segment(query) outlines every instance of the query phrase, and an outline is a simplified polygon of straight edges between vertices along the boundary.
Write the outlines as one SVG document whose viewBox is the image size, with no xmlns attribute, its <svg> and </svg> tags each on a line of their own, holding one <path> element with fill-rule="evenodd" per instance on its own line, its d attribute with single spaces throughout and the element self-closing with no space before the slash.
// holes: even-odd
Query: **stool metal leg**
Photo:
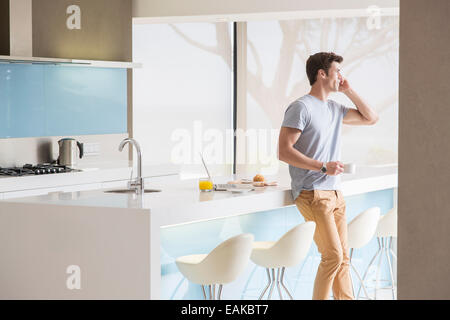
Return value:
<svg viewBox="0 0 450 320">
<path fill-rule="evenodd" d="M 272 293 L 275 283 L 275 273 L 274 268 L 270 269 L 272 270 L 272 280 L 271 287 L 269 293 L 268 300 L 270 300 Z"/>
<path fill-rule="evenodd" d="M 391 253 L 392 257 L 392 265 L 393 267 L 394 257 L 397 262 L 397 257 L 393 250 L 392 249 L 392 244 L 393 238 L 392 236 L 390 237 L 389 252 Z M 395 280 L 393 280 L 393 287 L 395 283 Z M 392 268 L 392 274 L 394 274 L 393 270 Z"/>
<path fill-rule="evenodd" d="M 259 266 L 257 265 L 255 265 L 248 278 L 247 279 L 245 284 L 241 292 L 241 295 L 240 300 L 244 300 L 244 297 L 250 284 L 255 272 L 255 271 L 259 269 Z"/>
<path fill-rule="evenodd" d="M 209 300 L 212 300 L 213 295 L 212 294 L 212 285 L 208 285 L 209 289 Z"/>
<path fill-rule="evenodd" d="M 364 283 L 369 270 L 373 263 L 376 259 L 378 255 L 382 253 L 382 249 L 379 241 L 378 240 L 378 245 L 379 247 L 377 251 L 371 260 L 368 267 L 367 268 L 362 279 Z M 359 299 L 360 294 L 361 290 L 361 286 L 358 291 L 357 298 L 355 299 Z"/>
<path fill-rule="evenodd" d="M 391 281 L 392 287 L 392 294 L 393 300 L 395 300 L 395 296 L 394 281 L 393 271 L 391 261 L 389 255 L 388 249 L 386 246 L 385 251 L 389 267 Z"/>
<path fill-rule="evenodd" d="M 376 276 L 376 280 L 374 294 L 374 300 L 378 299 L 377 298 L 377 290 L 379 287 L 379 274 L 381 269 L 381 265 L 382 257 L 384 255 L 381 254 L 378 262 Z M 384 252 L 384 247 L 385 247 L 384 243 L 384 239 L 382 236 L 381 238 L 377 238 L 377 240 L 381 241 L 381 247 Z"/>
<path fill-rule="evenodd" d="M 394 252 L 392 248 L 392 238 L 391 236 L 391 241 L 390 245 L 389 250 L 391 253 L 391 254 L 395 260 L 397 260 L 397 256 Z"/>
<path fill-rule="evenodd" d="M 282 286 L 290 298 L 292 301 L 293 299 L 292 295 L 291 295 L 286 287 L 283 282 L 285 267 L 283 267 L 281 273 L 281 281 L 280 281 Z"/>
<path fill-rule="evenodd" d="M 351 270 L 349 270 L 349 274 L 351 282 L 353 296 L 355 300 L 355 298 L 354 286 L 353 279 L 351 274 Z M 349 262 L 351 266 L 352 255 L 353 253 L 353 248 L 351 248 L 350 251 L 350 257 Z M 334 300 L 334 297 L 333 298 Z"/>
<path fill-rule="evenodd" d="M 218 300 L 221 300 L 222 289 L 223 285 L 221 283 L 219 286 L 218 296 Z"/>
<path fill-rule="evenodd" d="M 349 271 L 350 279 L 351 281 L 352 291 L 354 299 L 355 299 L 355 295 L 354 288 L 353 278 L 351 274 L 351 271 Z M 334 297 L 333 298 L 334 300 Z"/>
<path fill-rule="evenodd" d="M 205 300 L 207 300 L 205 289 L 204 285 L 202 285 L 202 289 L 203 295 Z"/>
<path fill-rule="evenodd" d="M 395 258 L 397 261 L 397 256 L 391 248 L 390 251 L 390 252 L 394 259 Z"/>
<path fill-rule="evenodd" d="M 267 267 L 266 270 L 268 278 L 268 282 L 267 286 L 266 286 L 258 299 L 261 300 L 265 293 L 269 287 L 271 283 L 271 279 L 269 270 Z"/>
<path fill-rule="evenodd" d="M 351 258 L 351 256 L 353 252 L 353 248 L 351 249 L 350 260 L 350 266 L 352 267 L 360 282 L 365 294 L 366 294 L 367 298 L 370 299 L 370 298 L 365 287 L 364 283 L 363 283 L 361 278 L 358 272 L 352 263 Z M 353 293 L 354 295 L 354 290 Z"/>
<path fill-rule="evenodd" d="M 365 287 L 364 283 L 363 283 L 361 278 L 358 272 L 355 267 L 354 267 L 352 263 L 350 263 L 350 264 L 358 278 L 360 282 L 364 292 L 368 299 L 370 299 L 370 298 Z"/>
<path fill-rule="evenodd" d="M 393 237 L 389 237 L 391 238 L 389 249 L 389 250 L 394 258 L 397 260 L 397 256 L 396 255 L 392 249 L 392 243 Z"/>
<path fill-rule="evenodd" d="M 390 240 L 389 249 L 388 253 L 390 252 L 392 255 L 392 262 L 391 266 L 392 268 L 393 266 L 394 258 L 397 260 L 397 256 L 395 254 L 392 249 L 392 244 L 393 238 L 391 235 Z M 392 281 L 393 288 L 395 285 L 395 281 L 394 276 Z M 392 274 L 393 276 L 394 272 L 393 268 L 392 269 Z M 394 288 L 393 289 L 394 291 Z M 394 298 L 395 300 L 395 297 Z"/>
<path fill-rule="evenodd" d="M 280 300 L 284 300 L 283 299 L 280 286 L 280 268 L 278 268 L 277 273 L 277 277 L 276 282 L 279 295 L 280 299 Z"/>
<path fill-rule="evenodd" d="M 379 255 L 378 265 L 377 266 L 374 293 L 374 298 L 376 301 L 377 295 L 377 290 L 380 289 L 379 281 L 389 281 L 387 280 L 379 280 L 380 276 L 381 264 L 383 258 L 382 255 L 385 254 L 388 263 L 390 275 L 390 279 L 393 286 L 385 288 L 391 288 L 392 292 L 393 299 L 395 299 L 395 283 L 393 273 L 393 259 L 391 260 L 390 254 L 392 254 L 394 259 L 396 256 L 392 249 L 392 237 L 387 238 L 383 237 L 377 237 L 378 244 L 379 248 L 371 260 L 364 274 L 363 279 L 363 283 L 366 279 L 366 276 L 369 270 Z M 361 286 L 358 291 L 357 297 L 359 298 L 361 289 Z"/>
</svg>

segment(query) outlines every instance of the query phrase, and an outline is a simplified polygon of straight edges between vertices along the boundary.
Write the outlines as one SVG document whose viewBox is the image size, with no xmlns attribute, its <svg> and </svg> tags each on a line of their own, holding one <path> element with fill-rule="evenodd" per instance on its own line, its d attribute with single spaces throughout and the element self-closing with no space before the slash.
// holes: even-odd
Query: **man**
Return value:
<svg viewBox="0 0 450 320">
<path fill-rule="evenodd" d="M 350 86 L 348 82 L 340 73 L 340 64 L 344 58 L 331 52 L 319 52 L 309 57 L 306 66 L 306 71 L 311 87 L 310 93 L 292 102 L 286 110 L 279 137 L 279 159 L 289 164 L 292 192 L 296 205 L 306 221 L 314 221 L 316 225 L 314 240 L 322 257 L 314 284 L 313 299 L 329 299 L 331 289 L 335 299 L 353 299 L 353 292 L 349 271 L 349 250 L 347 244 L 347 223 L 345 213 L 345 201 L 340 190 L 340 175 L 344 169 L 340 160 L 340 136 L 342 124 L 357 125 L 372 125 L 378 121 L 378 115 L 358 95 Z M 330 92 L 342 92 L 354 103 L 357 109 L 350 109 L 332 100 L 327 99 Z"/>
</svg>

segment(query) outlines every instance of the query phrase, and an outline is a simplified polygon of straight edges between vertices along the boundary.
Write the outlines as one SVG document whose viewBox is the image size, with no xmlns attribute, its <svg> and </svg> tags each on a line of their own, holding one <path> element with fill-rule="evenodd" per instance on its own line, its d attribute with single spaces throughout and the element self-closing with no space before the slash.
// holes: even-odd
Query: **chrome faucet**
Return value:
<svg viewBox="0 0 450 320">
<path fill-rule="evenodd" d="M 130 181 L 128 185 L 129 189 L 135 190 L 137 194 L 142 194 L 144 189 L 144 181 L 142 177 L 142 156 L 140 147 L 137 141 L 131 138 L 126 138 L 120 143 L 119 147 L 119 151 L 122 151 L 124 147 L 127 143 L 133 144 L 135 148 L 137 153 L 137 176 L 135 180 L 134 181 Z"/>
</svg>

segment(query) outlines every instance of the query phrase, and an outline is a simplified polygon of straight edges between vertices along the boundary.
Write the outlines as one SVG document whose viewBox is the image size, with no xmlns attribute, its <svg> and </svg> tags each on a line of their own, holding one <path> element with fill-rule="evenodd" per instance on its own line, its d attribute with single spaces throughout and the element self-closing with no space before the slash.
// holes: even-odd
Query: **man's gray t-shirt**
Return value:
<svg viewBox="0 0 450 320">
<path fill-rule="evenodd" d="M 349 109 L 346 107 L 332 100 L 323 101 L 309 94 L 298 99 L 289 105 L 285 113 L 282 127 L 296 128 L 302 131 L 301 135 L 293 147 L 303 154 L 315 160 L 325 162 L 336 161 L 340 161 L 340 138 L 343 118 Z M 340 190 L 340 176 L 332 176 L 316 171 L 299 168 L 289 165 L 289 171 L 291 178 L 291 185 L 293 198 L 296 199 L 302 190 Z"/>
</svg>

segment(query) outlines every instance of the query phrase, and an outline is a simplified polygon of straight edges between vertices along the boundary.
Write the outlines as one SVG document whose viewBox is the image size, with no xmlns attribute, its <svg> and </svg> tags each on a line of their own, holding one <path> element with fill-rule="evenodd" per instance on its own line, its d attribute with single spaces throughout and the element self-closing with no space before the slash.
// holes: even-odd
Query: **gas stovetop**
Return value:
<svg viewBox="0 0 450 320">
<path fill-rule="evenodd" d="M 38 164 L 36 165 L 26 164 L 22 167 L 14 167 L 4 168 L 0 167 L 0 176 L 17 176 L 40 175 L 45 174 L 62 173 L 76 171 L 80 171 L 78 170 L 72 169 L 68 167 L 63 165 L 51 164 Z"/>
</svg>

